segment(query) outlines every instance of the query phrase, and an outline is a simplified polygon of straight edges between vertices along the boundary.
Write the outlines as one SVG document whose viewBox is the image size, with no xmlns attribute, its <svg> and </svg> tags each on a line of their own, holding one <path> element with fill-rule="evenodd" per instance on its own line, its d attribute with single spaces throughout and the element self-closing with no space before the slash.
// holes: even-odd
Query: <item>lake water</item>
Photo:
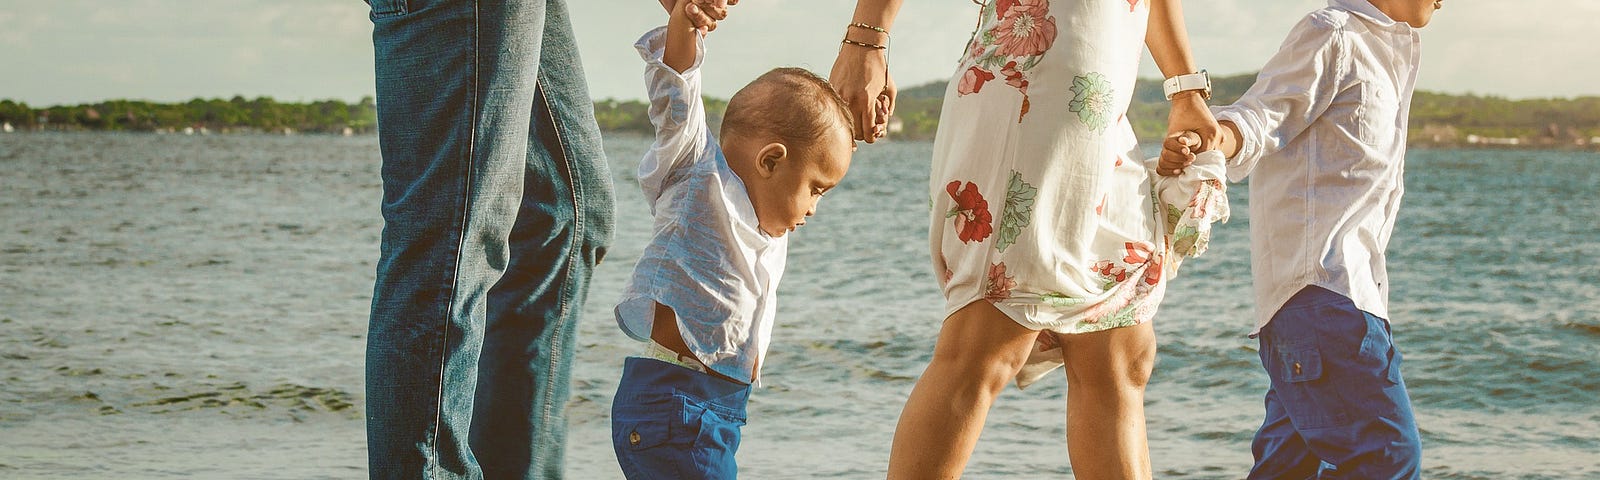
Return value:
<svg viewBox="0 0 1600 480">
<path fill-rule="evenodd" d="M 371 137 L 172 136 L 81 134 L 0 134 L 0 478 L 364 478 L 363 345 L 380 224 L 377 140 Z M 1419 149 L 1409 156 L 1406 199 L 1390 250 L 1394 327 L 1425 442 L 1424 477 L 1435 479 L 1559 479 L 1600 477 L 1600 154 L 1572 152 Z M 930 355 L 941 304 L 926 256 L 927 142 L 863 146 L 848 177 L 793 239 L 775 338 L 739 456 L 745 478 L 882 478 L 898 410 Z M 1157 478 L 1241 478 L 1250 464 L 1249 442 L 1260 419 L 1266 379 L 1247 333 L 1252 325 L 1245 188 L 1235 188 L 1234 221 L 1219 228 L 1208 256 L 1186 263 L 1155 323 L 1161 348 L 1148 402 L 1150 444 Z M 618 135 L 606 141 L 618 190 L 618 238 L 597 274 L 582 326 L 570 416 L 569 477 L 583 479 L 621 478 L 610 448 L 607 415 L 623 358 L 638 348 L 618 331 L 608 311 L 647 238 L 648 213 L 631 173 L 648 140 Z M 1026 392 L 1009 389 L 997 401 L 966 478 L 1070 478 L 1063 442 L 1065 379 L 1058 374 Z"/>
</svg>

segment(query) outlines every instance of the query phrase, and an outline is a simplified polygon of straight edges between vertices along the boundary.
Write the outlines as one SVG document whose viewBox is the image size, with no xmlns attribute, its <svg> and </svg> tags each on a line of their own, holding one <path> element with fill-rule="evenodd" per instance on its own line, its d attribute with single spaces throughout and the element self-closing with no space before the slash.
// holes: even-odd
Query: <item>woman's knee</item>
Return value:
<svg viewBox="0 0 1600 480">
<path fill-rule="evenodd" d="M 1146 325 L 1092 334 L 1069 340 L 1069 344 L 1063 349 L 1070 383 L 1085 388 L 1098 388 L 1122 390 L 1143 390 L 1150 380 L 1156 360 L 1156 345 L 1152 330 Z"/>
</svg>

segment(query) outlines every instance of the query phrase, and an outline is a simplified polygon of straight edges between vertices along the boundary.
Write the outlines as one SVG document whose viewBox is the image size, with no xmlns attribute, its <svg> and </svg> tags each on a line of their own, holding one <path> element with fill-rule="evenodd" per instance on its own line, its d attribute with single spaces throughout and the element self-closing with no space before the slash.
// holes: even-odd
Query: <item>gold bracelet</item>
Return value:
<svg viewBox="0 0 1600 480">
<path fill-rule="evenodd" d="M 858 22 L 848 24 L 849 27 L 854 27 L 872 30 L 887 35 L 890 33 L 887 30 L 881 27 L 869 25 L 864 23 Z"/>
<path fill-rule="evenodd" d="M 854 41 L 847 38 L 840 41 L 844 44 L 858 46 L 872 49 L 881 50 L 886 50 L 888 47 L 885 45 L 874 44 Z"/>
</svg>

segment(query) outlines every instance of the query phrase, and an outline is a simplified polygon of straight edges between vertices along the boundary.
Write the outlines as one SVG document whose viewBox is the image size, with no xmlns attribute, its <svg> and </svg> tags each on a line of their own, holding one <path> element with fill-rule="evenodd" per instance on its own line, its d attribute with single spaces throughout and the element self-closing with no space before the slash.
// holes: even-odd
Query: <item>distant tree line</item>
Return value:
<svg viewBox="0 0 1600 480">
<path fill-rule="evenodd" d="M 281 103 L 269 97 L 245 98 L 237 95 L 231 99 L 194 99 L 180 104 L 128 100 L 39 108 L 8 100 L 0 100 L 0 120 L 20 129 L 112 130 L 153 131 L 207 128 L 218 131 L 258 131 L 343 132 L 368 133 L 376 130 L 376 110 L 372 96 L 350 105 L 336 99 L 306 103 Z M 1516 100 L 1493 96 L 1453 95 L 1418 91 L 1413 98 L 1408 136 L 1412 143 L 1451 145 L 1469 143 L 1481 138 L 1516 139 L 1518 145 L 1547 146 L 1583 145 L 1600 136 L 1600 97 Z M 900 91 L 895 116 L 900 130 L 892 135 L 895 139 L 922 140 L 934 137 L 947 83 L 939 81 Z M 1150 142 L 1165 134 L 1168 109 L 1157 80 L 1144 79 L 1137 82 L 1128 115 L 1139 138 Z M 595 115 L 603 131 L 649 134 L 652 130 L 645 101 L 596 100 Z M 1213 106 L 1235 102 L 1255 81 L 1255 74 L 1213 77 Z M 706 97 L 707 118 L 715 132 L 726 106 L 726 100 Z"/>
<path fill-rule="evenodd" d="M 68 105 L 34 108 L 25 103 L 0 99 L 0 121 L 20 129 L 135 131 L 173 131 L 188 128 L 222 131 L 307 132 L 342 133 L 348 128 L 353 132 L 372 132 L 376 126 L 376 112 L 373 97 L 366 97 L 353 104 L 332 100 L 298 103 L 279 102 L 270 97 L 247 98 L 236 96 L 231 99 L 196 99 L 180 103 L 164 103 L 135 100 L 113 100 L 90 104 Z"/>
</svg>

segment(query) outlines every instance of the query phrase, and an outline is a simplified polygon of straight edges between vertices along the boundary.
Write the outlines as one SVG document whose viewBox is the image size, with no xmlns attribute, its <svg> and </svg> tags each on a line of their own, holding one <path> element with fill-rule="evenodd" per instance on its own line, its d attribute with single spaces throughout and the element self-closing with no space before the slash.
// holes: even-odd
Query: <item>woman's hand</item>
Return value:
<svg viewBox="0 0 1600 480">
<path fill-rule="evenodd" d="M 1192 132 L 1197 138 L 1198 143 L 1189 147 L 1189 152 L 1196 153 L 1217 148 L 1220 137 L 1219 125 L 1206 105 L 1205 100 L 1198 91 L 1184 91 L 1176 94 L 1171 101 L 1171 110 L 1169 114 L 1168 139 L 1173 139 L 1184 132 Z M 1162 175 L 1177 174 L 1170 171 L 1158 171 Z"/>
<path fill-rule="evenodd" d="M 887 70 L 886 51 L 847 44 L 843 44 L 830 74 L 829 81 L 842 97 L 852 112 L 855 125 L 854 139 L 873 143 L 887 133 L 888 118 L 893 113 L 897 89 Z"/>
<path fill-rule="evenodd" d="M 726 18 L 728 6 L 737 5 L 739 0 L 691 0 L 685 8 L 686 15 L 692 25 L 703 34 L 716 30 L 717 22 Z M 675 5 L 680 0 L 659 0 L 661 4 L 669 13 L 673 11 Z"/>
</svg>

